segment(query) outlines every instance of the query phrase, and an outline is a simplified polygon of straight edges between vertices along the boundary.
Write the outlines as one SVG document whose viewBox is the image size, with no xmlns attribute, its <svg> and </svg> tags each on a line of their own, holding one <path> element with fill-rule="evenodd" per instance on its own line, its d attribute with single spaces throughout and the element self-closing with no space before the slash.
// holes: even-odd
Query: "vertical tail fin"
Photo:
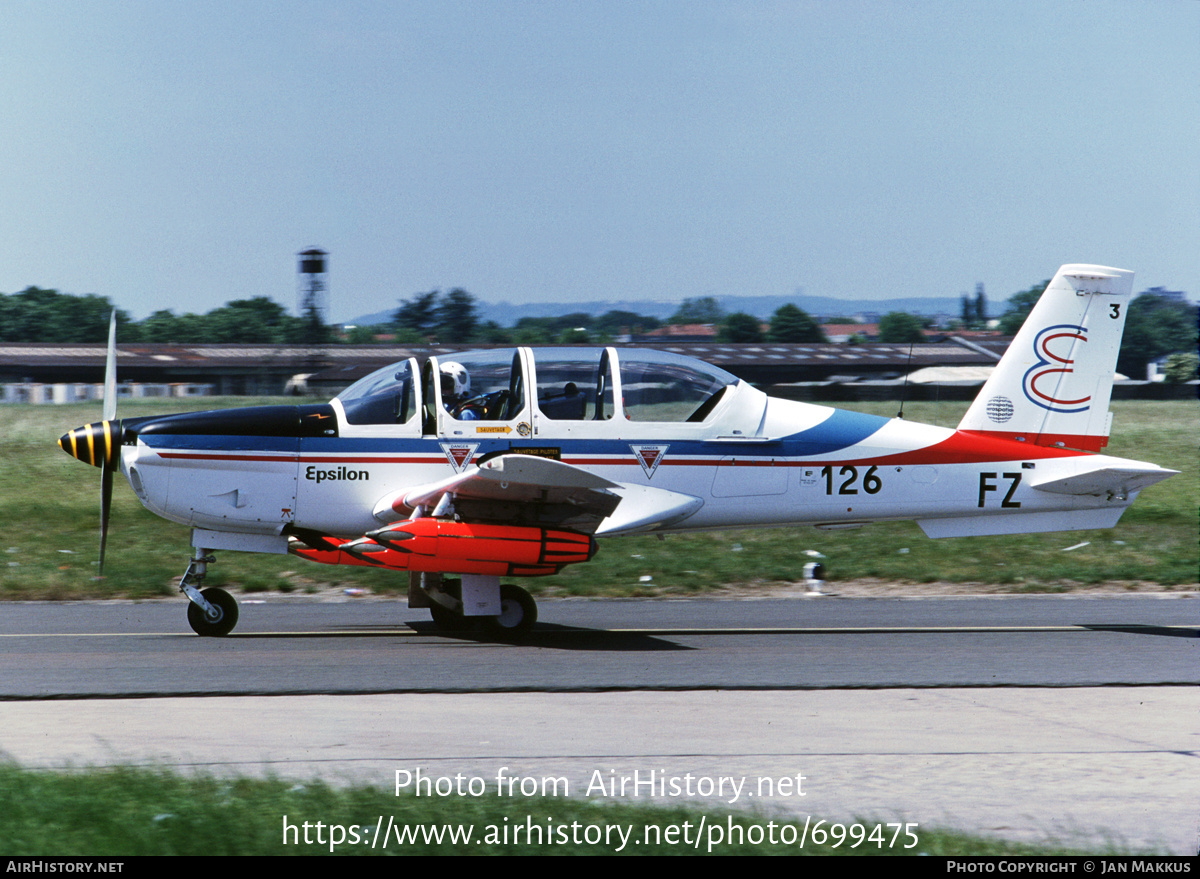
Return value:
<svg viewBox="0 0 1200 879">
<path fill-rule="evenodd" d="M 1132 289 L 1133 272 L 1101 266 L 1073 264 L 1060 267 L 959 426 L 959 430 L 971 431 L 1044 445 L 1097 451 L 1107 444 L 1110 426 L 1109 407 L 1113 377 Z"/>
</svg>

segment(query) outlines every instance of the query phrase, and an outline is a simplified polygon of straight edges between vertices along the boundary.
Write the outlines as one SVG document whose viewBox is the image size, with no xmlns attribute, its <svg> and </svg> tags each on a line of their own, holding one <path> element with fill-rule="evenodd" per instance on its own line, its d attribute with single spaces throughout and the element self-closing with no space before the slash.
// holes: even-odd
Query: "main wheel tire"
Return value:
<svg viewBox="0 0 1200 879">
<path fill-rule="evenodd" d="M 220 588 L 212 587 L 201 591 L 201 595 L 219 611 L 216 619 L 210 619 L 196 603 L 189 602 L 187 615 L 190 626 L 200 636 L 224 636 L 233 630 L 238 621 L 239 613 L 237 602 L 229 593 Z"/>
<path fill-rule="evenodd" d="M 537 621 L 537 608 L 535 600 L 524 588 L 515 585 L 502 584 L 500 588 L 501 612 L 497 616 L 483 618 L 486 633 L 491 637 L 503 640 L 512 640 L 520 638 L 527 634 Z"/>
</svg>

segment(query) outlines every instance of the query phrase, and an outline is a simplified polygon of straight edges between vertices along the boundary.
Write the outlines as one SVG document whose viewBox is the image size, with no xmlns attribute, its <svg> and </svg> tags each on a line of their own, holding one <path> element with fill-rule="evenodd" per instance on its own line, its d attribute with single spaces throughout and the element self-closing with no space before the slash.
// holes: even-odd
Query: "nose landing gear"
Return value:
<svg viewBox="0 0 1200 879">
<path fill-rule="evenodd" d="M 223 589 L 213 587 L 201 590 L 197 588 L 206 576 L 208 564 L 215 561 L 215 556 L 208 554 L 201 548 L 196 548 L 180 585 L 180 589 L 189 599 L 187 618 L 190 626 L 199 636 L 223 637 L 233 630 L 237 623 L 239 615 L 237 601 Z"/>
</svg>

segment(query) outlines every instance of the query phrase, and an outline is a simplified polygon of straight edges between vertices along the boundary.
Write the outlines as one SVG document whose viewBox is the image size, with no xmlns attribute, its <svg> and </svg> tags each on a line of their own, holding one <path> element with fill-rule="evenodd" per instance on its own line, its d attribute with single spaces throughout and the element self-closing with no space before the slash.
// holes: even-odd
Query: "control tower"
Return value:
<svg viewBox="0 0 1200 879">
<path fill-rule="evenodd" d="M 328 305 L 326 276 L 327 272 L 328 253 L 314 247 L 298 253 L 298 273 L 297 304 L 299 316 L 303 318 L 311 318 L 315 316 L 319 325 L 324 326 L 326 322 Z"/>
</svg>

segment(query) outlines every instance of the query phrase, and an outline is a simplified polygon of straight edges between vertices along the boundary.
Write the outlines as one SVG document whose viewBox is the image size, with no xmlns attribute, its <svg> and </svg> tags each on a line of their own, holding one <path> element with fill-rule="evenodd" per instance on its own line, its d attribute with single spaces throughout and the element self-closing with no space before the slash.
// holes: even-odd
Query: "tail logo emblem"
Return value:
<svg viewBox="0 0 1200 879">
<path fill-rule="evenodd" d="M 1033 347 L 1037 362 L 1024 374 L 1023 389 L 1026 398 L 1036 405 L 1053 412 L 1066 413 L 1083 412 L 1090 408 L 1091 395 L 1075 399 L 1066 399 L 1060 396 L 1066 389 L 1065 376 L 1073 374 L 1075 361 L 1072 355 L 1076 347 L 1087 342 L 1087 328 L 1077 325 L 1058 325 L 1044 328 L 1035 338 Z"/>
</svg>

